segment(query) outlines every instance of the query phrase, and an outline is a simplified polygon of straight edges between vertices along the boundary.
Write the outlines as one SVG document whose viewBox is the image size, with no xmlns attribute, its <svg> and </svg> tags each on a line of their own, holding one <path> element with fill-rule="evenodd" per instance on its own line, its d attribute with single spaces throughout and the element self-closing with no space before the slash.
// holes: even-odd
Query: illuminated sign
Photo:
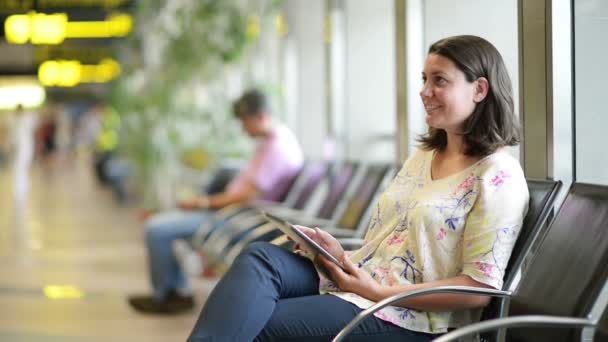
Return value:
<svg viewBox="0 0 608 342">
<path fill-rule="evenodd" d="M 120 75 L 121 69 L 119 63 L 111 59 L 104 59 L 99 64 L 93 65 L 86 65 L 74 60 L 69 60 L 47 61 L 41 64 L 38 70 L 38 77 L 41 84 L 46 86 L 72 87 L 82 83 L 106 83 L 116 78 Z"/>
<path fill-rule="evenodd" d="M 15 44 L 24 44 L 29 41 L 33 44 L 60 44 L 67 38 L 111 38 L 124 37 L 130 33 L 133 27 L 133 21 L 131 16 L 127 14 L 112 14 L 104 21 L 76 21 L 72 22 L 68 21 L 68 17 L 66 13 L 47 14 L 31 12 L 30 13 L 21 15 L 12 15 L 7 18 L 5 22 L 5 35 L 7 42 Z"/>
</svg>

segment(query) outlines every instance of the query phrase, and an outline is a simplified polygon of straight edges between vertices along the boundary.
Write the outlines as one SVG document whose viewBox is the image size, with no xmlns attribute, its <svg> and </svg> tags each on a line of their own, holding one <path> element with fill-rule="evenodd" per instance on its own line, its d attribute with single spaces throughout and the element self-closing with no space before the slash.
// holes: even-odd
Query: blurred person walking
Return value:
<svg viewBox="0 0 608 342">
<path fill-rule="evenodd" d="M 99 103 L 96 109 L 96 112 L 99 118 L 100 125 L 100 129 L 95 141 L 94 168 L 96 177 L 100 184 L 107 185 L 111 185 L 112 181 L 111 177 L 108 174 L 108 164 L 115 156 L 119 143 L 119 132 L 121 121 L 119 114 L 111 107 L 103 103 Z"/>
<path fill-rule="evenodd" d="M 25 111 L 20 103 L 16 109 L 13 122 L 12 136 L 13 154 L 13 191 L 15 210 L 21 212 L 26 208 L 29 189 L 29 172 L 34 153 L 35 142 L 34 141 L 34 132 L 36 121 L 36 117 L 33 112 Z"/>
<path fill-rule="evenodd" d="M 4 167 L 6 164 L 10 150 L 10 130 L 8 126 L 9 123 L 8 118 L 3 116 L 4 117 L 0 117 L 0 168 Z"/>
</svg>

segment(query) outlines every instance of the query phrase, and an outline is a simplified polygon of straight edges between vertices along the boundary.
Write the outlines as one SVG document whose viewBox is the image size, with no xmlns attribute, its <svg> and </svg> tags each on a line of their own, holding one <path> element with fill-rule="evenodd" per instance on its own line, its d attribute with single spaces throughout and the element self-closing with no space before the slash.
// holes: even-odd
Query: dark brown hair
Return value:
<svg viewBox="0 0 608 342">
<path fill-rule="evenodd" d="M 489 86 L 488 94 L 481 102 L 477 104 L 472 114 L 465 121 L 463 125 L 463 137 L 466 148 L 465 154 L 472 156 L 483 156 L 491 154 L 499 147 L 518 145 L 520 138 L 519 124 L 514 112 L 512 85 L 502 57 L 495 47 L 485 39 L 475 36 L 464 35 L 444 38 L 431 45 L 427 54 L 437 54 L 450 60 L 464 73 L 467 81 L 472 82 L 483 76 L 488 80 Z M 430 127 L 427 133 L 419 138 L 423 148 L 429 150 L 433 149 L 444 150 L 447 144 L 447 133 L 443 130 Z"/>
<path fill-rule="evenodd" d="M 233 113 L 237 118 L 242 119 L 246 117 L 256 116 L 260 113 L 268 110 L 267 105 L 267 101 L 266 97 L 263 92 L 257 89 L 250 89 L 243 94 L 239 99 L 234 102 L 233 107 Z"/>
</svg>

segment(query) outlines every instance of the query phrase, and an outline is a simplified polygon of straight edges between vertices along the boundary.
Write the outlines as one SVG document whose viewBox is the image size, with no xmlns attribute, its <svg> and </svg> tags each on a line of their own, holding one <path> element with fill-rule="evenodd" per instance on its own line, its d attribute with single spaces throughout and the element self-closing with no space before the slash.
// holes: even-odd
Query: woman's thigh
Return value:
<svg viewBox="0 0 608 342">
<path fill-rule="evenodd" d="M 287 340 L 291 342 L 302 341 L 331 341 L 345 325 L 363 310 L 352 304 L 333 295 L 316 295 L 303 297 L 284 299 L 278 301 L 275 309 L 269 321 L 257 337 L 255 341 L 278 341 Z M 422 342 L 430 341 L 437 336 L 410 331 L 374 317 L 369 317 L 352 332 L 346 340 L 351 341 L 368 341 L 373 340 L 411 342 Z"/>
</svg>

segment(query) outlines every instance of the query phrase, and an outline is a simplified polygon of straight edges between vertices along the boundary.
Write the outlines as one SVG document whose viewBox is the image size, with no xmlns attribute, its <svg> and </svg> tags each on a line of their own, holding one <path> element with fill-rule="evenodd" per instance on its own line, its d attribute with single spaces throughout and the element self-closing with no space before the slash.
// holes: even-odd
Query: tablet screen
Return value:
<svg viewBox="0 0 608 342">
<path fill-rule="evenodd" d="M 342 264 L 339 260 L 309 237 L 295 226 L 287 221 L 281 218 L 268 213 L 264 212 L 264 216 L 270 221 L 276 225 L 278 229 L 279 229 L 288 236 L 294 241 L 299 244 L 304 248 L 313 253 L 319 253 L 342 268 L 344 268 Z"/>
</svg>

